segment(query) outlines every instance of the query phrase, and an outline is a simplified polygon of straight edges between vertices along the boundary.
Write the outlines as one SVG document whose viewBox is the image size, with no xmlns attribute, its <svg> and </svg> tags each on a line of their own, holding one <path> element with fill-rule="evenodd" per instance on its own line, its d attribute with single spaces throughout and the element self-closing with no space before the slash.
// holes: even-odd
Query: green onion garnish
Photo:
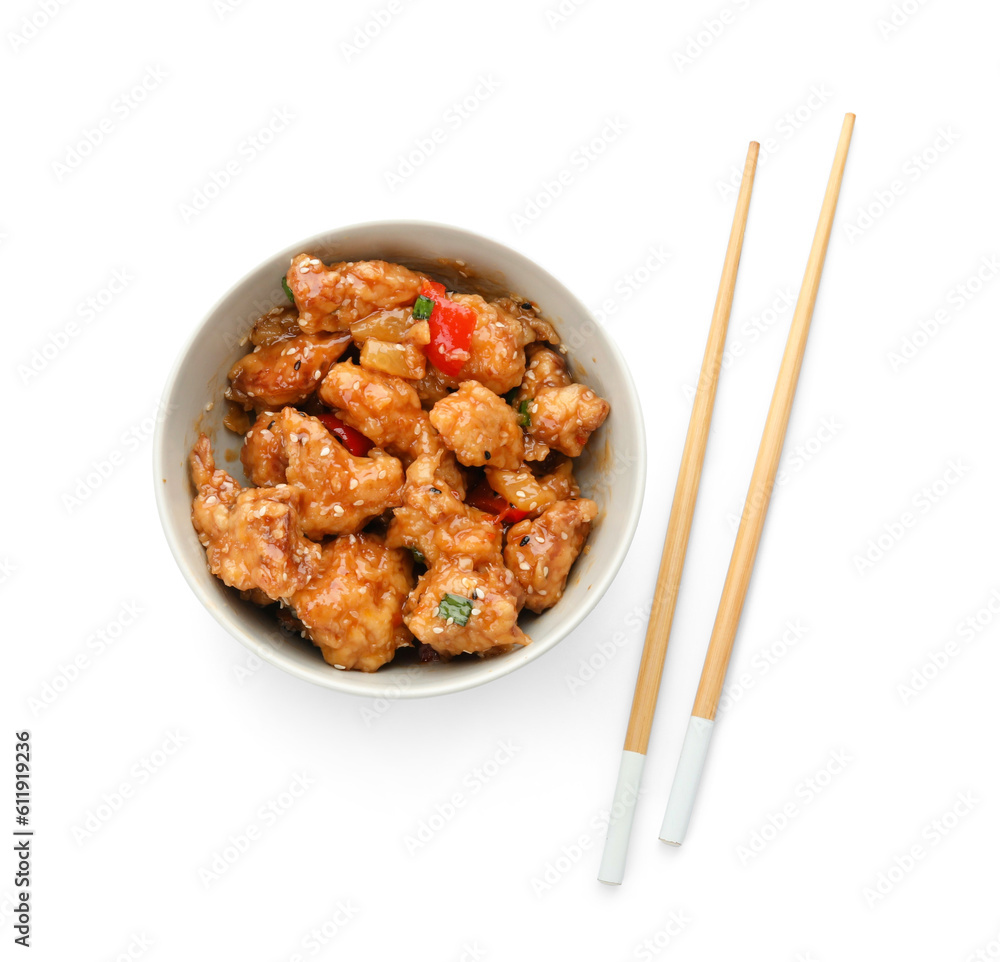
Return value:
<svg viewBox="0 0 1000 962">
<path fill-rule="evenodd" d="M 518 408 L 518 424 L 522 427 L 529 427 L 531 423 L 530 406 L 533 399 L 524 399 L 520 404 Z"/>
<path fill-rule="evenodd" d="M 284 291 L 290 302 L 294 304 L 294 297 L 290 288 L 284 275 L 281 279 L 281 284 Z"/>
<path fill-rule="evenodd" d="M 456 625 L 465 626 L 471 614 L 473 605 L 470 599 L 451 593 L 446 593 L 442 598 L 438 607 L 439 617 L 445 620 L 451 619 Z"/>
<path fill-rule="evenodd" d="M 410 547 L 409 549 L 415 562 L 426 566 L 426 559 L 422 552 L 417 547 Z"/>
<path fill-rule="evenodd" d="M 434 305 L 434 300 L 423 295 L 419 295 L 414 304 L 412 312 L 414 319 L 419 320 L 424 320 L 430 318 Z"/>
</svg>

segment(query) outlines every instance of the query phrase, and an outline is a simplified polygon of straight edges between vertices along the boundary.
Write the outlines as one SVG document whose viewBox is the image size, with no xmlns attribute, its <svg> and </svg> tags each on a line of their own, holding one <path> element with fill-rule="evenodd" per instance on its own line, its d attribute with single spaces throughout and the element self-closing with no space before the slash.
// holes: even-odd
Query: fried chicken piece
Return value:
<svg viewBox="0 0 1000 962">
<path fill-rule="evenodd" d="M 490 487 L 518 509 L 533 514 L 558 501 L 579 496 L 579 489 L 574 479 L 571 460 L 564 460 L 550 474 L 537 477 L 524 464 L 516 470 L 500 470 L 488 466 L 485 473 Z"/>
<path fill-rule="evenodd" d="M 542 388 L 567 386 L 573 383 L 564 359 L 559 353 L 544 347 L 534 346 L 528 349 L 528 364 L 523 378 L 512 403 L 517 409 L 524 400 L 531 401 Z"/>
<path fill-rule="evenodd" d="M 463 555 L 471 563 L 500 562 L 501 530 L 491 515 L 464 503 L 459 492 L 451 486 L 439 471 L 442 454 L 418 457 L 408 468 L 402 498 L 404 504 L 396 509 L 388 531 L 387 544 L 391 547 L 403 547 L 419 551 L 429 566 L 441 559 Z"/>
<path fill-rule="evenodd" d="M 347 331 L 351 324 L 380 309 L 388 310 L 413 303 L 427 278 L 398 264 L 378 260 L 337 263 L 329 266 L 304 253 L 294 257 L 285 277 L 298 309 L 300 328 L 309 335 L 324 331 Z"/>
<path fill-rule="evenodd" d="M 242 489 L 228 473 L 216 467 L 209 439 L 202 433 L 191 451 L 191 468 L 197 493 L 192 506 L 192 522 L 206 551 L 210 571 L 228 585 L 242 591 L 258 590 L 272 600 L 286 598 L 307 584 L 320 557 L 320 548 L 300 534 L 296 491 L 286 486 Z"/>
<path fill-rule="evenodd" d="M 591 435 L 605 420 L 610 410 L 610 404 L 585 385 L 574 383 L 563 387 L 546 387 L 538 391 L 528 409 L 531 418 L 528 430 L 532 436 L 558 451 L 574 458 L 581 454 Z"/>
<path fill-rule="evenodd" d="M 462 381 L 473 380 L 477 381 L 500 396 L 518 386 L 524 374 L 526 363 L 524 345 L 534 340 L 534 332 L 519 320 L 495 304 L 491 304 L 478 295 L 468 294 L 450 294 L 451 300 L 470 308 L 477 314 L 477 325 L 473 333 L 470 348 L 470 355 L 455 378 L 445 379 L 452 386 L 458 386 Z"/>
<path fill-rule="evenodd" d="M 422 454 L 433 454 L 442 447 L 414 388 L 403 379 L 368 370 L 348 361 L 333 365 L 319 389 L 320 399 L 327 405 L 340 411 L 345 422 L 362 433 L 378 446 L 394 454 L 415 458 Z"/>
<path fill-rule="evenodd" d="M 518 582 L 527 592 L 526 607 L 531 611 L 540 612 L 555 605 L 562 596 L 570 570 L 590 532 L 591 524 L 598 512 L 597 505 L 589 499 L 559 500 L 549 506 L 534 520 L 526 519 L 512 526 L 508 531 L 504 560 Z"/>
<path fill-rule="evenodd" d="M 288 463 L 285 453 L 284 432 L 281 426 L 281 412 L 265 411 L 260 414 L 254 423 L 244 436 L 244 443 L 240 453 L 240 459 L 247 476 L 253 484 L 260 486 L 273 486 L 287 481 L 286 474 Z"/>
<path fill-rule="evenodd" d="M 250 342 L 255 346 L 267 347 L 279 341 L 287 340 L 302 333 L 298 323 L 298 317 L 294 308 L 288 305 L 284 305 L 273 308 L 260 316 L 254 324 L 249 337 Z"/>
<path fill-rule="evenodd" d="M 300 523 L 305 534 L 312 538 L 358 532 L 373 518 L 400 504 L 404 477 L 402 465 L 397 459 L 376 448 L 363 457 L 352 455 L 318 420 L 289 407 L 274 416 L 263 415 L 246 437 L 241 459 L 252 480 L 265 479 L 272 483 L 279 477 L 299 492 Z"/>
<path fill-rule="evenodd" d="M 229 372 L 230 385 L 225 396 L 249 409 L 275 408 L 297 403 L 312 394 L 333 363 L 340 357 L 351 343 L 351 336 L 322 334 L 314 335 L 300 334 L 291 338 L 275 340 L 265 346 L 259 345 L 235 363 Z"/>
<path fill-rule="evenodd" d="M 404 622 L 416 638 L 443 655 L 450 656 L 465 652 L 484 653 L 495 648 L 529 644 L 531 639 L 521 631 L 517 623 L 518 613 L 524 602 L 525 592 L 509 570 L 501 563 L 495 562 L 475 567 L 469 558 L 442 559 L 421 576 L 404 606 L 403 615 Z M 446 605 L 443 613 L 440 604 L 446 593 L 455 596 L 451 601 L 458 599 L 461 610 L 468 614 L 465 626 L 450 618 L 447 612 L 455 610 L 452 605 Z"/>
<path fill-rule="evenodd" d="M 412 645 L 411 635 L 403 623 L 403 604 L 413 586 L 412 561 L 408 552 L 387 548 L 383 540 L 373 534 L 344 535 L 325 545 L 316 571 L 309 584 L 292 595 L 290 604 L 308 635 L 320 649 L 325 660 L 336 668 L 373 672 L 393 658 L 397 648 Z"/>
<path fill-rule="evenodd" d="M 523 437 L 524 445 L 524 458 L 525 462 L 540 462 L 545 460 L 551 454 L 551 450 L 548 445 L 535 438 L 529 433 L 524 433 Z"/>
<path fill-rule="evenodd" d="M 453 455 L 446 447 L 431 423 L 428 413 L 423 409 L 415 389 L 407 382 L 400 378 L 371 371 L 351 362 L 343 362 L 333 366 L 321 385 L 319 395 L 323 403 L 338 410 L 345 423 L 359 431 L 380 447 L 408 463 L 422 455 L 434 455 L 444 451 L 437 471 L 464 497 L 466 480 Z"/>
<path fill-rule="evenodd" d="M 554 344 L 560 344 L 560 338 L 553 325 L 537 314 L 533 305 L 529 302 L 520 301 L 508 296 L 491 299 L 491 303 L 515 317 L 532 332 L 531 340 L 545 341 Z"/>
<path fill-rule="evenodd" d="M 460 463 L 469 466 L 480 466 L 488 464 L 500 468 L 516 468 L 521 464 L 524 454 L 522 435 L 514 410 L 502 399 L 477 381 L 463 381 L 456 392 L 437 402 L 428 418 L 446 446 L 455 452 Z"/>
</svg>

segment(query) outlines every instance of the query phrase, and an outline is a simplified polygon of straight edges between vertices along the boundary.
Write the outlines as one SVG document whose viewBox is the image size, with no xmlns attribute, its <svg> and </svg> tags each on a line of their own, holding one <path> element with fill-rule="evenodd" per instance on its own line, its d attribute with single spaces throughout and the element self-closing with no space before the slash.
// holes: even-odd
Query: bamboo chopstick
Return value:
<svg viewBox="0 0 1000 962">
<path fill-rule="evenodd" d="M 684 840 L 708 748 L 721 691 L 752 572 L 774 484 L 806 344 L 856 116 L 846 114 L 811 249 L 761 441 L 692 712 L 659 837 L 668 844 L 680 845 Z"/>
<path fill-rule="evenodd" d="M 735 287 L 759 149 L 758 142 L 750 142 L 724 264 L 675 489 L 627 731 L 604 852 L 598 876 L 600 881 L 610 884 L 622 883 L 629 837 L 660 684 L 697 496 Z"/>
</svg>

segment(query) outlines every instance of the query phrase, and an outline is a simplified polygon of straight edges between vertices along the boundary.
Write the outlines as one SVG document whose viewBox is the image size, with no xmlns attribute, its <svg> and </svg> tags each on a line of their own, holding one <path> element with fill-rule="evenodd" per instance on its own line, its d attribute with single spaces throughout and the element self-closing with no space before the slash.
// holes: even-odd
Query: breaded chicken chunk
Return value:
<svg viewBox="0 0 1000 962">
<path fill-rule="evenodd" d="M 465 652 L 482 653 L 495 649 L 531 643 L 518 626 L 517 619 L 526 594 L 511 572 L 498 562 L 473 567 L 469 558 L 441 559 L 421 576 L 404 607 L 404 621 L 415 637 L 441 654 L 451 656 Z"/>
<path fill-rule="evenodd" d="M 434 455 L 443 452 L 437 471 L 464 497 L 466 481 L 453 455 L 446 448 L 422 406 L 416 390 L 403 379 L 368 370 L 350 362 L 343 362 L 333 366 L 319 388 L 322 402 L 338 410 L 344 422 L 359 431 L 380 447 L 408 463 L 421 455 Z"/>
<path fill-rule="evenodd" d="M 560 344 L 560 339 L 552 324 L 538 315 L 533 305 L 529 302 L 519 301 L 509 296 L 491 298 L 491 303 L 515 317 L 532 332 L 531 340 L 545 341 L 554 344 Z"/>
<path fill-rule="evenodd" d="M 286 486 L 242 489 L 228 473 L 216 467 L 209 439 L 203 433 L 194 446 L 191 456 L 191 469 L 197 492 L 192 508 L 192 522 L 207 553 L 209 569 L 227 585 L 249 593 L 257 589 L 272 600 L 287 598 L 307 584 L 320 557 L 320 547 L 303 537 L 300 531 L 296 491 Z"/>
<path fill-rule="evenodd" d="M 336 263 L 328 267 L 318 259 L 301 253 L 293 259 L 286 275 L 286 282 L 293 295 L 299 314 L 299 325 L 307 335 L 325 331 L 347 331 L 351 324 L 380 309 L 390 309 L 414 303 L 427 278 L 400 265 L 379 260 Z"/>
<path fill-rule="evenodd" d="M 274 408 L 297 403 L 312 394 L 329 369 L 351 343 L 350 335 L 300 334 L 289 339 L 277 340 L 266 346 L 258 346 L 235 363 L 229 372 L 230 386 L 226 393 L 227 398 L 240 404 L 246 409 Z"/>
<path fill-rule="evenodd" d="M 319 395 L 323 403 L 340 411 L 345 422 L 366 436 L 378 446 L 396 455 L 406 455 L 412 458 L 440 450 L 441 444 L 414 388 L 403 379 L 368 370 L 348 361 L 333 366 L 320 386 Z"/>
<path fill-rule="evenodd" d="M 515 470 L 486 469 L 486 477 L 491 488 L 501 495 L 517 509 L 534 515 L 557 501 L 575 497 L 580 493 L 574 478 L 571 461 L 565 459 L 548 475 L 536 476 L 524 465 Z"/>
<path fill-rule="evenodd" d="M 292 596 L 290 604 L 308 635 L 320 649 L 325 660 L 335 667 L 373 672 L 393 658 L 397 648 L 412 645 L 411 635 L 403 623 L 403 604 L 413 586 L 412 561 L 408 552 L 387 548 L 381 538 L 368 534 L 342 536 L 324 545 L 316 572 L 307 585 Z"/>
<path fill-rule="evenodd" d="M 450 299 L 473 310 L 478 315 L 470 346 L 470 355 L 455 378 L 445 378 L 446 382 L 455 386 L 466 380 L 476 380 L 500 396 L 518 386 L 525 371 L 525 358 L 524 345 L 534 340 L 534 332 L 520 321 L 495 304 L 491 304 L 477 294 L 449 294 Z"/>
<path fill-rule="evenodd" d="M 358 532 L 371 519 L 400 504 L 404 478 L 402 464 L 395 458 L 376 448 L 363 457 L 353 455 L 316 419 L 289 407 L 274 415 L 263 414 L 246 437 L 241 459 L 251 479 L 267 478 L 272 484 L 284 469 L 283 480 L 299 492 L 300 522 L 303 532 L 311 538 Z"/>
<path fill-rule="evenodd" d="M 535 612 L 540 612 L 555 605 L 562 596 L 570 570 L 590 532 L 591 524 L 597 514 L 597 505 L 588 499 L 558 501 L 549 506 L 534 520 L 526 519 L 512 526 L 508 531 L 504 559 L 507 566 L 527 593 L 526 607 Z"/>
<path fill-rule="evenodd" d="M 288 464 L 285 452 L 285 444 L 282 414 L 278 411 L 266 411 L 261 413 L 245 435 L 240 457 L 246 475 L 253 484 L 260 486 L 273 486 L 287 481 L 286 474 Z"/>
<path fill-rule="evenodd" d="M 610 410 L 610 404 L 585 385 L 574 383 L 564 387 L 548 387 L 540 389 L 528 407 L 530 422 L 527 429 L 535 439 L 568 456 L 575 457 L 581 454 L 591 435 L 605 420 Z"/>
<path fill-rule="evenodd" d="M 460 463 L 469 466 L 491 465 L 500 468 L 516 469 L 521 463 L 524 455 L 522 435 L 514 410 L 502 399 L 477 381 L 463 381 L 457 390 L 436 403 L 429 415 L 430 421 L 447 447 L 453 451 Z"/>
<path fill-rule="evenodd" d="M 528 351 L 528 364 L 523 378 L 513 401 L 513 405 L 516 409 L 523 400 L 531 401 L 542 388 L 569 386 L 572 382 L 564 358 L 558 353 L 546 347 L 532 346 Z"/>
<path fill-rule="evenodd" d="M 420 456 L 407 468 L 402 507 L 396 508 L 387 536 L 387 545 L 419 551 L 429 566 L 443 558 L 462 556 L 474 564 L 500 560 L 501 530 L 492 515 L 465 504 L 460 495 L 439 472 L 440 456 Z"/>
</svg>

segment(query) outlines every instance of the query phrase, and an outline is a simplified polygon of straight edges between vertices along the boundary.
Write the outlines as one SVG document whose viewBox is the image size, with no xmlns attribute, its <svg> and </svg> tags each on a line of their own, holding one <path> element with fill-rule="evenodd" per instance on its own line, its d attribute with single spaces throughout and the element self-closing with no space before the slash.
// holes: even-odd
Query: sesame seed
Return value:
<svg viewBox="0 0 1000 962">
<path fill-rule="evenodd" d="M 543 577 L 548 577 L 549 573 L 549 568 L 550 567 L 546 566 L 543 569 Z"/>
<path fill-rule="evenodd" d="M 337 504 L 333 508 L 335 515 L 340 516 L 344 515 L 344 509 L 341 505 Z"/>
<path fill-rule="evenodd" d="M 320 450 L 320 455 L 324 457 L 330 454 L 330 446 L 325 446 Z"/>
<path fill-rule="evenodd" d="M 342 670 L 346 670 L 345 666 L 335 664 L 334 667 L 337 669 Z"/>
<path fill-rule="evenodd" d="M 525 571 L 530 570 L 530 566 L 527 562 L 522 562 L 518 565 L 520 569 Z"/>
<path fill-rule="evenodd" d="M 454 624 L 454 619 L 453 617 L 449 617 L 446 621 L 446 625 L 449 626 Z"/>
<path fill-rule="evenodd" d="M 212 410 L 214 406 L 214 402 L 209 402 L 205 405 L 204 410 L 207 412 Z"/>
<path fill-rule="evenodd" d="M 435 606 L 432 610 L 431 615 L 432 613 L 432 617 L 437 617 L 439 612 L 439 606 Z"/>
<path fill-rule="evenodd" d="M 479 608 L 473 608 L 470 613 L 474 616 L 480 615 L 481 613 L 481 609 Z"/>
<path fill-rule="evenodd" d="M 476 588 L 475 593 L 476 597 L 480 599 L 485 599 L 485 591 L 481 588 Z"/>
<path fill-rule="evenodd" d="M 515 492 L 516 497 L 520 499 L 524 499 L 526 496 L 524 491 L 523 490 L 519 490 Z"/>
<path fill-rule="evenodd" d="M 310 272 L 310 265 L 307 263 L 302 263 L 299 267 L 299 271 L 304 274 Z"/>
<path fill-rule="evenodd" d="M 353 490 L 358 487 L 358 481 L 356 478 L 352 478 L 349 483 L 349 489 Z"/>
<path fill-rule="evenodd" d="M 535 539 L 537 543 L 543 544 L 545 543 L 545 539 L 541 536 L 536 534 Z"/>
<path fill-rule="evenodd" d="M 529 505 L 529 510 L 534 510 L 537 506 L 537 501 L 531 501 Z"/>
<path fill-rule="evenodd" d="M 567 532 L 561 532 L 561 539 L 565 541 L 566 540 L 568 540 L 568 536 L 569 537 Z"/>
<path fill-rule="evenodd" d="M 386 471 L 384 470 L 380 470 L 377 476 L 380 480 L 385 478 L 386 476 Z"/>
<path fill-rule="evenodd" d="M 364 501 L 363 499 L 359 499 L 354 502 L 354 506 L 358 507 L 364 505 Z"/>
<path fill-rule="evenodd" d="M 432 629 L 435 634 L 439 634 L 443 633 L 444 629 L 443 627 L 437 626 Z"/>
</svg>

